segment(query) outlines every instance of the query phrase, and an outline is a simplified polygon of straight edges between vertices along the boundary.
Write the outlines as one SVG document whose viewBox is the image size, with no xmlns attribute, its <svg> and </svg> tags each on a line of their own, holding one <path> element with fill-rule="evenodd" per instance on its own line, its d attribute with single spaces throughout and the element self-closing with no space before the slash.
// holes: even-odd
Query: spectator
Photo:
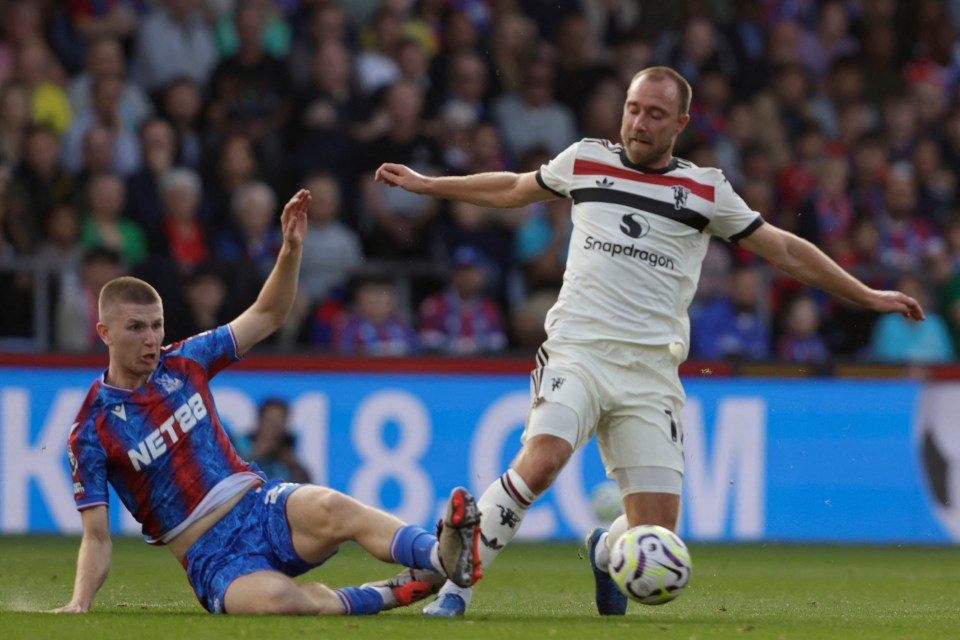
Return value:
<svg viewBox="0 0 960 640">
<path fill-rule="evenodd" d="M 136 264 L 145 260 L 148 254 L 146 237 L 141 227 L 136 223 L 121 216 L 125 206 L 126 188 L 120 177 L 113 174 L 103 173 L 92 177 L 89 188 L 87 212 L 81 226 L 80 240 L 83 246 L 89 249 L 103 247 L 115 252 L 128 264 Z"/>
<path fill-rule="evenodd" d="M 11 167 L 19 163 L 22 157 L 28 129 L 31 121 L 30 100 L 30 93 L 25 85 L 15 82 L 11 82 L 0 86 L 0 167 L 4 166 Z"/>
<path fill-rule="evenodd" d="M 15 168 L 9 187 L 7 227 L 8 240 L 22 253 L 30 253 L 35 249 L 42 234 L 45 217 L 55 206 L 74 201 L 74 179 L 59 165 L 58 140 L 51 130 L 41 128 L 30 128 L 25 140 L 23 161 Z"/>
<path fill-rule="evenodd" d="M 246 441 L 240 447 L 242 458 L 256 464 L 268 479 L 277 478 L 296 483 L 305 483 L 310 481 L 309 474 L 297 458 L 295 448 L 295 438 L 288 428 L 289 406 L 286 401 L 276 398 L 269 398 L 261 403 L 258 409 L 258 420 L 255 428 Z"/>
<path fill-rule="evenodd" d="M 259 32 L 260 46 L 270 55 L 279 59 L 287 57 L 291 44 L 291 25 L 273 0 L 234 0 L 235 8 L 233 12 L 225 12 L 220 15 L 215 24 L 215 35 L 220 57 L 226 58 L 236 54 L 242 46 L 240 32 L 243 27 L 240 24 L 242 12 L 256 12 L 260 14 L 259 20 L 264 26 Z"/>
<path fill-rule="evenodd" d="M 439 209 L 438 200 L 395 189 L 374 181 L 374 172 L 384 157 L 399 158 L 404 162 L 411 162 L 417 171 L 427 174 L 436 174 L 442 162 L 440 151 L 435 142 L 421 131 L 421 118 L 423 99 L 418 89 L 410 83 L 402 81 L 391 86 L 384 94 L 384 108 L 389 124 L 385 133 L 362 147 L 360 166 L 362 171 L 361 186 L 363 213 L 366 217 L 361 222 L 361 229 L 366 235 L 367 252 L 370 256 L 385 258 L 427 258 L 430 254 L 431 224 Z"/>
<path fill-rule="evenodd" d="M 49 127 L 59 135 L 63 134 L 69 126 L 73 117 L 66 93 L 58 83 L 61 75 L 52 54 L 41 39 L 24 43 L 14 54 L 14 72 L 12 78 L 26 87 L 30 95 L 31 122 L 36 125 Z"/>
<path fill-rule="evenodd" d="M 236 54 L 224 59 L 217 65 L 209 84 L 209 102 L 206 113 L 208 122 L 220 140 L 226 135 L 241 133 L 249 137 L 266 167 L 280 167 L 284 158 L 280 134 L 289 116 L 291 108 L 291 87 L 285 64 L 264 49 L 261 39 L 268 13 L 259 2 L 245 1 L 238 4 L 236 12 L 236 23 L 239 46 Z"/>
<path fill-rule="evenodd" d="M 723 28 L 722 34 L 729 44 L 738 72 L 732 81 L 736 95 L 744 99 L 749 99 L 764 87 L 768 80 L 765 36 L 767 29 L 762 21 L 763 4 L 761 0 L 735 0 L 735 15 L 730 23 Z"/>
<path fill-rule="evenodd" d="M 586 101 L 599 83 L 614 76 L 614 69 L 601 58 L 600 49 L 587 19 L 581 15 L 571 15 L 565 17 L 560 23 L 554 40 L 556 77 L 556 99 L 572 111 L 578 123 L 582 123 Z M 613 118 L 616 123 L 621 118 Z"/>
<path fill-rule="evenodd" d="M 707 70 L 713 70 L 731 78 L 737 76 L 736 58 L 732 49 L 723 35 L 706 16 L 694 16 L 685 21 L 679 31 L 671 30 L 664 33 L 657 45 L 655 56 L 659 63 L 674 68 L 693 85 L 697 82 L 701 73 Z"/>
<path fill-rule="evenodd" d="M 851 176 L 850 195 L 856 208 L 858 216 L 879 220 L 884 210 L 884 185 L 890 172 L 890 165 L 887 158 L 883 137 L 878 134 L 867 134 L 857 141 L 852 151 L 853 170 Z"/>
<path fill-rule="evenodd" d="M 153 112 L 153 105 L 140 85 L 126 80 L 127 74 L 126 61 L 121 43 L 118 39 L 106 36 L 102 36 L 91 41 L 87 47 L 85 71 L 72 78 L 68 86 L 67 94 L 74 118 L 84 116 L 92 110 L 92 100 L 93 86 L 97 78 L 108 77 L 117 77 L 122 79 L 122 89 L 119 101 L 119 114 L 124 130 L 136 131 Z"/>
<path fill-rule="evenodd" d="M 138 35 L 134 66 L 134 76 L 147 93 L 155 93 L 176 79 L 187 78 L 201 86 L 205 86 L 218 60 L 218 55 L 211 28 L 206 23 L 201 13 L 198 0 L 161 0 L 161 4 L 146 17 Z"/>
<path fill-rule="evenodd" d="M 66 7 L 72 29 L 86 44 L 99 37 L 105 36 L 128 41 L 134 39 L 141 24 L 141 19 L 149 10 L 148 0 L 109 0 L 105 2 L 97 2 L 89 0 L 67 0 Z"/>
<path fill-rule="evenodd" d="M 917 210 L 923 218 L 939 229 L 943 229 L 957 203 L 956 192 L 956 175 L 947 169 L 942 162 L 940 147 L 935 139 L 927 137 L 918 140 L 914 146 L 912 157 L 912 164 L 917 185 Z"/>
<path fill-rule="evenodd" d="M 602 46 L 609 46 L 617 42 L 619 38 L 628 33 L 639 24 L 641 13 L 639 4 L 628 0 L 609 0 L 605 2 L 594 2 L 587 0 L 580 1 L 580 7 L 591 29 L 593 39 Z"/>
<path fill-rule="evenodd" d="M 98 318 L 98 301 L 100 289 L 109 281 L 124 274 L 125 270 L 119 254 L 109 248 L 98 247 L 89 249 L 84 253 L 80 269 L 80 276 L 77 281 L 67 280 L 63 282 L 56 307 L 55 316 L 54 343 L 58 349 L 68 351 L 106 351 L 105 345 L 100 339 L 96 329 Z"/>
<path fill-rule="evenodd" d="M 339 3 L 330 2 L 312 3 L 309 9 L 309 16 L 307 28 L 299 36 L 295 35 L 287 62 L 292 82 L 298 90 L 303 91 L 309 85 L 314 74 L 314 61 L 319 50 L 329 44 L 338 44 L 346 50 L 349 35 L 347 13 Z"/>
<path fill-rule="evenodd" d="M 65 203 L 55 204 L 45 217 L 44 238 L 37 250 L 36 255 L 44 264 L 58 270 L 63 274 L 70 274 L 76 278 L 83 256 L 83 248 L 79 243 L 80 221 L 80 216 L 73 204 Z"/>
<path fill-rule="evenodd" d="M 238 187 L 232 198 L 231 208 L 234 224 L 233 228 L 221 232 L 215 244 L 217 258 L 228 263 L 244 263 L 254 266 L 261 282 L 266 279 L 272 268 L 282 243 L 282 235 L 275 221 L 277 204 L 275 192 L 267 183 L 256 181 Z"/>
<path fill-rule="evenodd" d="M 451 261 L 452 272 L 449 283 L 443 290 L 427 298 L 421 303 L 419 311 L 420 341 L 425 350 L 454 355 L 472 355 L 502 351 L 507 346 L 502 314 L 496 302 L 485 294 L 486 278 L 484 258 L 475 248 L 465 245 L 454 250 Z"/>
<path fill-rule="evenodd" d="M 15 61 L 18 51 L 33 42 L 42 42 L 45 38 L 43 18 L 39 4 L 33 0 L 13 0 L 0 7 L 0 85 L 6 83 L 14 73 Z"/>
<path fill-rule="evenodd" d="M 855 55 L 859 49 L 858 43 L 850 34 L 850 21 L 842 0 L 824 0 L 819 5 L 816 30 L 806 32 L 801 36 L 798 49 L 799 60 L 811 75 L 814 81 L 818 81 L 826 75 L 834 61 L 841 57 Z"/>
<path fill-rule="evenodd" d="M 395 57 L 403 36 L 403 24 L 401 15 L 382 7 L 375 16 L 369 30 L 369 44 L 358 53 L 355 60 L 355 67 L 359 88 L 367 96 L 371 96 L 381 89 L 397 82 L 400 78 L 400 70 Z"/>
<path fill-rule="evenodd" d="M 227 304 L 228 288 L 222 269 L 214 263 L 199 264 L 183 275 L 183 300 L 173 313 L 167 312 L 165 323 L 165 339 L 169 344 L 215 328 L 230 320 L 229 309 Z"/>
<path fill-rule="evenodd" d="M 863 128 L 865 130 L 875 128 L 878 124 L 878 114 L 864 99 L 866 80 L 862 64 L 856 57 L 842 57 L 834 61 L 823 83 L 823 89 L 812 97 L 810 103 L 817 122 L 827 138 L 835 139 L 841 136 L 841 119 L 845 110 L 855 105 L 863 106 L 865 110 Z"/>
<path fill-rule="evenodd" d="M 210 163 L 210 174 L 206 181 L 206 185 L 211 195 L 211 207 L 213 215 L 213 228 L 220 232 L 232 232 L 236 230 L 236 222 L 231 210 L 232 202 L 237 191 L 248 183 L 261 180 L 261 170 L 250 140 L 240 134 L 228 136 L 219 148 L 217 157 Z"/>
<path fill-rule="evenodd" d="M 157 247 L 157 252 L 163 251 L 167 252 L 180 273 L 188 273 L 211 258 L 205 230 L 199 218 L 198 212 L 202 196 L 202 183 L 197 173 L 189 169 L 179 168 L 170 171 L 161 178 L 160 187 L 164 214 L 160 226 L 162 247 Z"/>
<path fill-rule="evenodd" d="M 694 357 L 706 359 L 724 359 L 767 360 L 771 355 L 771 343 L 767 321 L 759 305 L 763 292 L 761 274 L 755 267 L 735 267 L 730 274 L 729 296 L 705 303 L 691 319 L 691 352 Z"/>
<path fill-rule="evenodd" d="M 830 157 L 822 160 L 817 169 L 817 184 L 810 196 L 801 207 L 797 229 L 799 235 L 820 247 L 835 260 L 849 251 L 849 241 L 855 216 L 853 200 L 847 195 L 849 190 L 849 172 L 847 163 L 843 158 Z"/>
<path fill-rule="evenodd" d="M 537 24 L 521 12 L 505 10 L 497 13 L 495 25 L 490 44 L 490 60 L 497 72 L 492 80 L 495 84 L 495 92 L 517 93 L 523 82 L 523 63 L 533 56 L 537 40 Z"/>
<path fill-rule="evenodd" d="M 112 150 L 112 170 L 125 177 L 132 175 L 141 167 L 141 150 L 135 131 L 126 127 L 121 114 L 121 102 L 124 84 L 122 78 L 115 76 L 101 76 L 94 80 L 92 88 L 92 109 L 74 120 L 63 139 L 62 154 L 63 165 L 70 172 L 75 174 L 81 172 L 84 163 L 83 148 L 85 138 L 94 126 L 100 126 L 108 133 Z"/>
<path fill-rule="evenodd" d="M 395 283 L 386 278 L 373 276 L 359 279 L 354 289 L 352 309 L 343 313 L 334 321 L 332 345 L 338 353 L 383 356 L 397 356 L 414 354 L 419 348 L 416 333 L 412 326 L 400 317 Z"/>
<path fill-rule="evenodd" d="M 928 363 L 945 362 L 953 359 L 955 355 L 946 322 L 939 313 L 927 311 L 925 323 L 910 323 L 898 314 L 891 314 L 880 318 L 874 327 L 871 340 L 871 353 L 874 358 L 883 362 Z M 917 274 L 906 273 L 898 279 L 897 287 L 903 292 L 914 297 L 922 306 L 929 300 L 924 282 Z"/>
<path fill-rule="evenodd" d="M 329 41 L 319 46 L 312 61 L 309 83 L 296 100 L 296 110 L 291 119 L 290 134 L 291 144 L 295 149 L 295 163 L 299 172 L 305 174 L 321 171 L 335 175 L 343 188 L 356 180 L 356 143 L 352 135 L 353 129 L 363 118 L 367 109 L 366 104 L 354 85 L 350 53 L 341 42 Z"/>
<path fill-rule="evenodd" d="M 880 238 L 879 259 L 883 266 L 898 270 L 917 270 L 922 269 L 930 255 L 936 249 L 938 242 L 934 228 L 927 221 L 920 217 L 917 208 L 917 188 L 912 168 L 904 164 L 899 164 L 891 171 L 884 189 L 884 210 L 876 220 Z"/>
<path fill-rule="evenodd" d="M 793 298 L 788 304 L 783 320 L 784 330 L 777 342 L 777 354 L 780 361 L 803 363 L 821 363 L 827 361 L 829 353 L 826 343 L 819 333 L 820 323 L 820 311 L 815 300 L 812 296 L 801 294 Z"/>
<path fill-rule="evenodd" d="M 157 117 L 147 122 L 140 131 L 140 146 L 143 156 L 141 168 L 127 180 L 128 203 L 125 215 L 140 224 L 147 233 L 155 237 L 161 229 L 164 207 L 161 195 L 161 183 L 173 167 L 175 162 L 175 141 L 173 128 L 165 121 Z"/>
<path fill-rule="evenodd" d="M 472 116 L 472 122 L 491 120 L 492 115 L 488 101 L 489 93 L 489 71 L 483 58 L 475 51 L 464 51 L 451 58 L 448 65 L 448 76 L 444 85 L 447 89 L 445 94 L 436 99 L 437 106 L 436 113 L 443 114 L 453 108 L 466 108 Z"/>
<path fill-rule="evenodd" d="M 789 63 L 773 67 L 770 87 L 758 93 L 754 101 L 754 107 L 757 119 L 757 128 L 760 140 L 769 150 L 772 155 L 775 166 L 780 170 L 789 163 L 791 156 L 790 152 L 792 143 L 808 123 L 815 120 L 815 115 L 808 101 L 810 88 L 808 78 L 803 67 L 797 63 Z"/>
<path fill-rule="evenodd" d="M 301 278 L 302 290 L 313 304 L 317 304 L 332 294 L 345 288 L 349 275 L 363 263 L 363 255 L 359 238 L 355 232 L 340 221 L 343 204 L 337 183 L 329 174 L 315 174 L 305 180 L 304 185 L 313 197 L 308 211 L 309 223 L 307 234 L 304 240 L 304 254 L 301 266 Z"/>
<path fill-rule="evenodd" d="M 551 156 L 557 154 L 578 138 L 573 112 L 554 99 L 554 72 L 552 66 L 544 60 L 535 59 L 528 62 L 524 68 L 522 84 L 517 91 L 502 95 L 493 106 L 496 121 L 502 132 L 506 147 L 515 159 L 535 147 L 544 147 Z"/>
<path fill-rule="evenodd" d="M 162 116 L 173 126 L 175 138 L 175 164 L 200 171 L 204 145 L 201 129 L 202 111 L 202 100 L 200 86 L 190 79 L 184 77 L 172 81 L 163 88 L 160 100 Z"/>
</svg>

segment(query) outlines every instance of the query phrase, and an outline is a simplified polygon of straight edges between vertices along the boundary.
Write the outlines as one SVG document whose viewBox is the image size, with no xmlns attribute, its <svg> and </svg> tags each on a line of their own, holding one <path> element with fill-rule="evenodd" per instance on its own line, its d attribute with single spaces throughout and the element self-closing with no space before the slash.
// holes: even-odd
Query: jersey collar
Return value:
<svg viewBox="0 0 960 640">
<path fill-rule="evenodd" d="M 624 166 L 630 169 L 645 173 L 658 174 L 664 174 L 677 169 L 679 160 L 675 157 L 671 157 L 669 164 L 666 167 L 658 169 L 648 168 L 630 161 L 624 148 L 620 150 L 619 155 L 621 161 Z"/>
</svg>

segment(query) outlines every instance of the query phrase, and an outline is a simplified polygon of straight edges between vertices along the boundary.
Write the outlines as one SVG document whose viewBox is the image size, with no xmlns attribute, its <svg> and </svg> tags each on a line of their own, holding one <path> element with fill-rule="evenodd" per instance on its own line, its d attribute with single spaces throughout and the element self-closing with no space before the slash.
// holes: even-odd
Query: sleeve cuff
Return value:
<svg viewBox="0 0 960 640">
<path fill-rule="evenodd" d="M 541 174 L 541 170 L 537 170 L 535 176 L 538 183 L 542 188 L 552 193 L 560 198 L 567 198 L 568 196 L 554 189 L 547 185 L 543 179 Z"/>
<path fill-rule="evenodd" d="M 764 224 L 763 218 L 758 216 L 755 220 L 742 231 L 730 237 L 729 241 L 734 244 L 738 244 L 742 239 L 747 237 L 753 233 Z"/>
</svg>

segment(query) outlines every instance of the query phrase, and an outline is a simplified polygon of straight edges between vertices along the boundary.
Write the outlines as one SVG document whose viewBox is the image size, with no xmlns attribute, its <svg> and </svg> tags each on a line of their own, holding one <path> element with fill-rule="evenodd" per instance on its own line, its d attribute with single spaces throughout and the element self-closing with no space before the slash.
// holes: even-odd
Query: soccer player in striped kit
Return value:
<svg viewBox="0 0 960 640">
<path fill-rule="evenodd" d="M 100 292 L 98 333 L 109 350 L 109 367 L 93 384 L 69 433 L 68 454 L 83 531 L 72 600 L 56 612 L 86 612 L 107 576 L 111 561 L 107 484 L 111 485 L 142 527 L 147 543 L 166 545 L 183 566 L 200 603 L 213 613 L 363 615 L 410 603 L 428 594 L 417 577 L 424 571 L 439 572 L 466 587 L 480 578 L 477 545 L 480 512 L 466 489 L 454 488 L 439 537 L 328 488 L 266 479 L 256 467 L 239 458 L 221 424 L 209 386 L 211 378 L 281 326 L 295 298 L 310 194 L 300 189 L 285 206 L 281 218 L 283 244 L 274 267 L 254 304 L 229 324 L 163 348 L 163 304 L 154 287 L 128 276 L 109 281 Z M 297 583 L 291 578 L 320 565 L 350 539 L 379 559 L 410 567 L 388 585 L 331 589 L 320 583 Z"/>
<path fill-rule="evenodd" d="M 570 146 L 537 171 L 527 173 L 493 172 L 461 177 L 426 177 L 398 164 L 385 163 L 376 171 L 375 179 L 416 193 L 466 201 L 485 207 L 517 207 L 554 198 L 572 198 L 573 229 L 562 289 L 545 322 L 547 340 L 538 351 L 531 383 L 531 403 L 521 450 L 509 469 L 483 493 L 478 502 L 483 517 L 481 559 L 485 569 L 515 534 L 530 504 L 548 488 L 575 450 L 596 435 L 606 471 L 620 486 L 625 515 L 613 523 L 610 532 L 600 529 L 588 533 L 587 544 L 596 584 L 596 603 L 600 614 L 624 614 L 627 602 L 607 573 L 608 548 L 627 527 L 653 523 L 674 530 L 679 518 L 683 462 L 681 413 L 685 398 L 677 370 L 689 351 L 689 309 L 711 235 L 751 250 L 800 281 L 879 312 L 896 312 L 918 321 L 925 317 L 917 301 L 901 292 L 873 290 L 849 274 L 814 245 L 768 223 L 746 205 L 718 169 L 700 167 L 672 155 L 677 137 L 689 122 L 690 86 L 674 69 L 653 66 L 636 73 L 629 86 L 622 115 L 620 143 L 587 138 Z M 464 614 L 473 590 L 448 583 L 424 610 L 425 615 L 454 616 Z"/>
</svg>

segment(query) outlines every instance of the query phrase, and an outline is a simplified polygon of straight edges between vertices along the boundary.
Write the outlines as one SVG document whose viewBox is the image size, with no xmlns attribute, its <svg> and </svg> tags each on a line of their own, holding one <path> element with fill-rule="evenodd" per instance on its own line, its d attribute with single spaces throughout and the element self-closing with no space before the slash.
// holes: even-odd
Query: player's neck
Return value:
<svg viewBox="0 0 960 640">
<path fill-rule="evenodd" d="M 111 363 L 105 376 L 105 381 L 108 385 L 119 388 L 134 390 L 145 384 L 150 374 L 142 375 L 126 371 L 121 367 Z"/>
</svg>

